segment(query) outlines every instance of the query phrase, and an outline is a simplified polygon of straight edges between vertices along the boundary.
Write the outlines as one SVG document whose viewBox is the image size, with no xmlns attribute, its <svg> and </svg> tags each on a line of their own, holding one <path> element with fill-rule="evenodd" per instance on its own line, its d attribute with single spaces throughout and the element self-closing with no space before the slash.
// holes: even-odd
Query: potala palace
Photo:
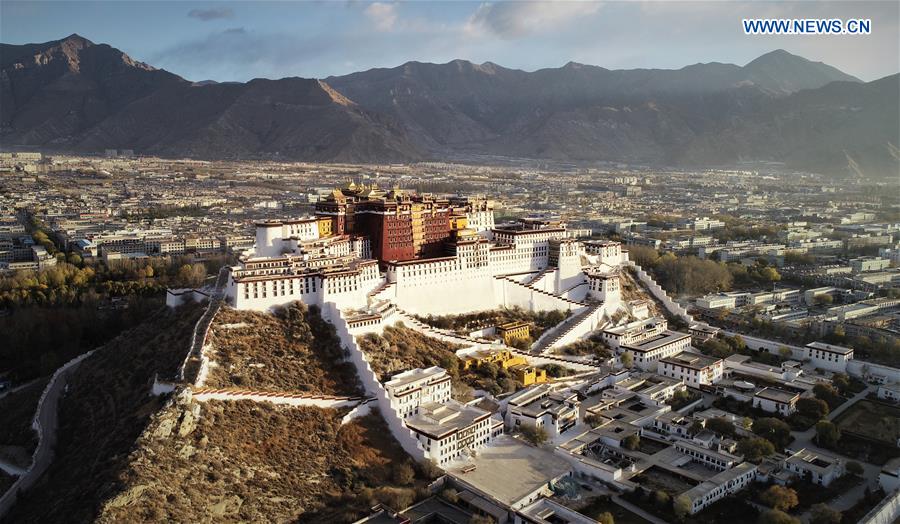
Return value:
<svg viewBox="0 0 900 524">
<path fill-rule="evenodd" d="M 492 203 L 485 199 L 455 198 L 443 199 L 396 190 L 388 191 L 354 185 L 333 191 L 325 201 L 318 203 L 314 217 L 256 223 L 256 248 L 230 270 L 227 287 L 228 299 L 236 309 L 264 310 L 294 301 L 320 305 L 331 302 L 341 309 L 379 311 L 386 303 L 421 314 L 447 314 L 516 306 L 529 310 L 580 310 L 593 303 L 596 318 L 613 315 L 621 306 L 617 271 L 626 258 L 617 242 L 582 242 L 574 239 L 561 221 L 543 218 L 525 219 L 509 224 L 494 224 Z"/>
</svg>

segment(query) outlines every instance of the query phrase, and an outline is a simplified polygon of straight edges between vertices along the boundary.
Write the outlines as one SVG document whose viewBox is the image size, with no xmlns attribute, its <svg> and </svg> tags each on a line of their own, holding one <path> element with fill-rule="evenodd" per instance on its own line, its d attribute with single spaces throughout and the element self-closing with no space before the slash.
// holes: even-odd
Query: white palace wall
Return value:
<svg viewBox="0 0 900 524">
<path fill-rule="evenodd" d="M 321 306 L 322 316 L 335 326 L 337 334 L 343 345 L 349 352 L 349 359 L 356 369 L 357 374 L 367 393 L 375 398 L 375 402 L 392 434 L 404 450 L 416 460 L 425 460 L 426 455 L 414 433 L 408 429 L 391 405 L 390 399 L 386 391 L 368 362 L 364 353 L 357 344 L 354 335 L 348 330 L 347 323 L 338 307 L 333 302 L 327 302 Z"/>
</svg>

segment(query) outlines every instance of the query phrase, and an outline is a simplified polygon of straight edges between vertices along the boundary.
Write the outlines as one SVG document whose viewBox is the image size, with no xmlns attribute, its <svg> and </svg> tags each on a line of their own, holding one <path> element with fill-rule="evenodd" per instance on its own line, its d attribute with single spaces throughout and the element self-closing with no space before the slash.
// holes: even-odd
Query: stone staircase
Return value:
<svg viewBox="0 0 900 524">
<path fill-rule="evenodd" d="M 543 336 L 535 343 L 531 349 L 533 353 L 543 353 L 550 350 L 557 345 L 560 340 L 570 334 L 584 322 L 590 319 L 593 314 L 599 309 L 604 306 L 602 302 L 589 305 L 586 309 L 567 319 L 555 328 L 554 331 L 546 336 Z"/>
<path fill-rule="evenodd" d="M 540 293 L 549 297 L 565 302 L 574 306 L 579 306 L 579 307 L 587 305 L 586 303 L 576 301 L 542 290 L 536 288 L 529 284 L 524 284 L 513 279 L 508 277 L 502 277 L 503 279 L 516 285 L 524 287 L 534 292 Z"/>
</svg>

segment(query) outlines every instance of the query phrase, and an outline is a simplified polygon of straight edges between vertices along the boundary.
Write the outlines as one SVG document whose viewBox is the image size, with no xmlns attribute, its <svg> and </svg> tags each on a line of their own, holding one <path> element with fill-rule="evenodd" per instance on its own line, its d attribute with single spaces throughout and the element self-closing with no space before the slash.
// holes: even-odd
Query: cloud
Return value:
<svg viewBox="0 0 900 524">
<path fill-rule="evenodd" d="M 211 9 L 193 9 L 188 12 L 188 17 L 195 18 L 205 22 L 220 19 L 230 19 L 235 16 L 231 8 L 213 8 Z"/>
<path fill-rule="evenodd" d="M 375 27 L 378 31 L 387 32 L 392 31 L 397 23 L 398 17 L 396 9 L 396 4 L 391 4 L 379 2 L 374 2 L 366 7 L 365 14 L 373 23 Z"/>
<path fill-rule="evenodd" d="M 466 24 L 466 30 L 471 34 L 492 34 L 505 39 L 515 39 L 533 34 L 557 29 L 567 23 L 596 13 L 600 8 L 600 4 L 596 2 L 568 1 L 523 1 L 520 2 L 482 3 L 471 16 Z"/>
</svg>

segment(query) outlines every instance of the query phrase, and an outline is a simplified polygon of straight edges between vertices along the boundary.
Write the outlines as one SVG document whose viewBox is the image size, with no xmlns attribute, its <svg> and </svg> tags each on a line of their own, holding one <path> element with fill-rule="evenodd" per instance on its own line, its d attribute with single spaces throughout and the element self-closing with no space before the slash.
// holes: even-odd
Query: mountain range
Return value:
<svg viewBox="0 0 900 524">
<path fill-rule="evenodd" d="M 900 74 L 865 83 L 832 67 L 778 50 L 764 55 L 743 66 L 719 63 L 696 64 L 676 70 L 645 69 L 613 70 L 578 63 L 530 72 L 458 60 L 445 64 L 410 62 L 394 68 L 370 70 L 321 80 L 296 78 L 242 82 L 194 82 L 134 60 L 115 48 L 74 35 L 44 44 L 0 45 L 0 141 L 3 145 L 96 153 L 108 148 L 131 149 L 143 154 L 208 158 L 276 158 L 320 161 L 375 162 L 479 158 L 498 156 L 591 163 L 601 161 L 688 166 L 732 165 L 741 161 L 774 161 L 799 169 L 846 173 L 850 164 L 860 175 L 895 176 L 900 168 L 897 146 L 900 141 Z"/>
</svg>

